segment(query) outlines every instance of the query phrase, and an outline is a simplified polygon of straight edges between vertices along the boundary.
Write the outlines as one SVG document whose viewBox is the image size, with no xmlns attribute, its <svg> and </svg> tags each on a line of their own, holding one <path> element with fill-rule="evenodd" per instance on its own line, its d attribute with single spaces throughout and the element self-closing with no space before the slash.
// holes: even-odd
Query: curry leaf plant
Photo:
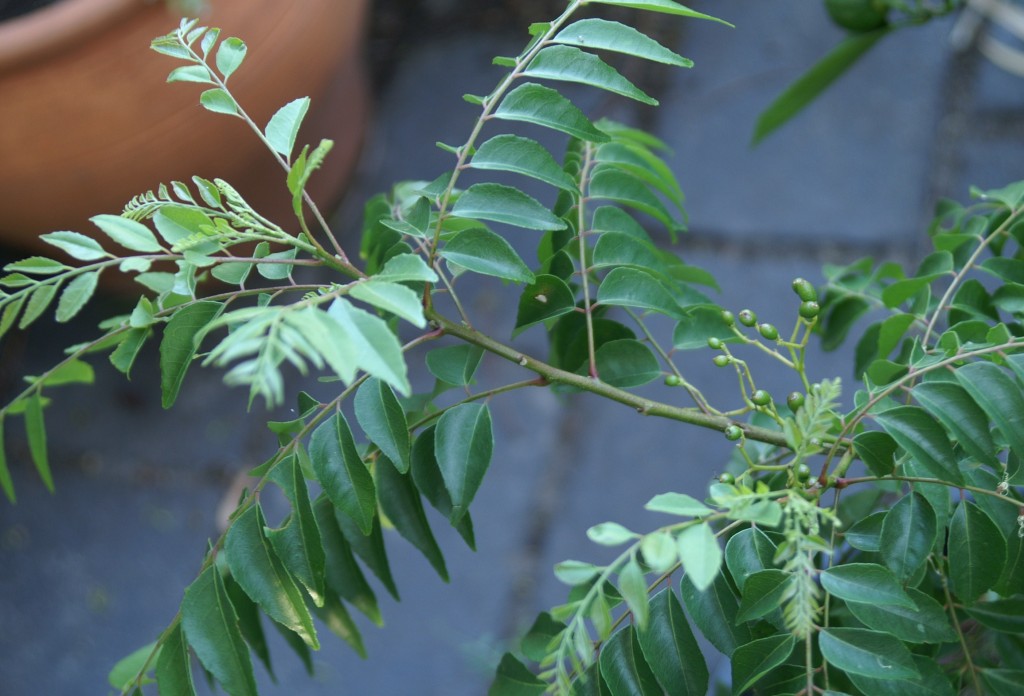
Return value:
<svg viewBox="0 0 1024 696">
<path fill-rule="evenodd" d="M 705 491 L 653 490 L 647 508 L 661 520 L 657 528 L 633 531 L 610 519 L 586 532 L 592 542 L 618 550 L 608 564 L 566 559 L 553 572 L 569 588 L 564 603 L 540 614 L 518 646 L 501 658 L 490 694 L 704 694 L 711 684 L 713 650 L 727 657 L 726 681 L 734 694 L 1013 693 L 1024 676 L 1024 514 L 1020 495 L 1024 477 L 1024 182 L 973 194 L 969 205 L 943 201 L 928 232 L 934 250 L 914 269 L 868 259 L 826 268 L 823 287 L 795 279 L 791 328 L 759 322 L 754 308 L 723 308 L 709 298 L 715 279 L 654 244 L 648 226 L 685 231 L 684 199 L 657 138 L 626 125 L 590 118 L 558 90 L 570 82 L 648 104 L 656 101 L 612 67 L 616 52 L 678 68 L 692 63 L 633 27 L 584 12 L 602 4 L 704 24 L 707 31 L 728 31 L 728 24 L 668 0 L 572 0 L 555 20 L 534 24 L 521 54 L 497 60 L 508 72 L 489 94 L 466 97 L 480 112 L 462 145 L 448 146 L 452 167 L 431 182 L 403 182 L 367 202 L 359 253 L 348 253 L 304 188 L 332 147 L 297 142 L 308 99 L 288 102 L 265 124 L 255 122 L 231 91 L 230 76 L 245 68 L 245 43 L 189 20 L 151 46 L 177 63 L 168 81 L 201 84 L 200 104 L 217 117 L 240 119 L 275 154 L 295 219 L 271 221 L 227 182 L 196 177 L 138 195 L 117 215 L 98 215 L 92 235 L 63 230 L 42 236 L 56 253 L 10 263 L 0 279 L 0 335 L 53 315 L 61 323 L 76 317 L 105 275 L 125 274 L 140 286 L 134 310 L 102 322 L 98 338 L 77 346 L 0 410 L 0 484 L 12 504 L 16 497 L 2 443 L 4 424 L 23 423 L 33 464 L 48 489 L 56 486 L 47 455 L 46 410 L 56 386 L 92 381 L 91 360 L 106 358 L 126 376 L 147 343 L 159 348 L 163 406 L 171 409 L 189 372 L 200 365 L 224 368 L 224 381 L 272 407 L 297 398 L 293 420 L 270 423 L 280 447 L 250 473 L 255 481 L 208 550 L 167 628 L 115 666 L 109 680 L 121 694 L 194 694 L 194 674 L 201 670 L 232 696 L 256 694 L 253 657 L 270 665 L 259 614 L 266 614 L 304 660 L 333 632 L 361 655 L 365 650 L 353 609 L 378 625 L 383 619 L 369 575 L 398 599 L 383 537 L 402 535 L 445 580 L 449 572 L 424 508 L 433 507 L 475 549 L 474 498 L 500 450 L 489 401 L 523 388 L 588 391 L 649 416 L 719 431 L 734 448 L 728 469 Z M 520 287 L 519 302 L 503 308 L 514 325 L 511 337 L 484 334 L 460 296 L 460 280 L 471 274 Z M 813 339 L 832 349 L 855 334 L 857 386 L 809 378 L 807 346 Z M 485 353 L 519 366 L 518 380 L 482 389 L 475 379 Z M 719 368 L 735 374 L 736 392 L 704 395 L 691 381 L 693 370 Z M 793 392 L 782 399 L 762 389 L 755 355 L 792 378 Z M 269 527 L 260 498 L 269 485 L 281 489 L 292 510 L 277 528 Z M 323 377 L 323 393 L 289 395 L 285 367 Z M 547 355 L 522 352 L 515 336 L 530 327 L 549 336 Z M 512 183 L 519 175 L 549 188 L 555 203 L 548 207 Z M 560 156 L 525 134 L 551 129 L 565 144 Z M 522 258 L 506 237 L 534 238 L 537 260 Z M 414 391 L 410 373 L 433 377 L 429 391 Z M 319 281 L 304 280 L 303 267 L 319 268 Z"/>
</svg>

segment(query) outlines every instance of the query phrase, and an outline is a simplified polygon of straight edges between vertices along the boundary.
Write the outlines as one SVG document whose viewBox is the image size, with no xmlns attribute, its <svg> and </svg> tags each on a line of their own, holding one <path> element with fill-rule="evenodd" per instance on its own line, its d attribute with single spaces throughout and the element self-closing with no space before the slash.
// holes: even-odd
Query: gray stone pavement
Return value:
<svg viewBox="0 0 1024 696">
<path fill-rule="evenodd" d="M 675 149 L 674 165 L 687 192 L 692 230 L 676 248 L 685 259 L 715 272 L 723 286 L 721 303 L 738 310 L 743 302 L 782 327 L 795 315 L 790 280 L 799 275 L 818 281 L 820 264 L 875 254 L 913 263 L 927 245 L 923 227 L 938 196 L 965 198 L 969 182 L 992 187 L 1024 177 L 1024 83 L 970 54 L 954 55 L 947 46 L 948 20 L 884 43 L 805 114 L 754 151 L 747 146 L 757 112 L 839 38 L 818 3 L 799 0 L 692 3 L 734 21 L 736 30 L 693 21 L 665 31 L 681 53 L 696 60 L 695 69 L 637 76 L 659 87 L 663 108 L 655 112 L 579 94 L 581 101 L 652 127 Z M 248 419 L 242 394 L 221 389 L 217 372 L 192 372 L 176 408 L 167 415 L 160 410 L 153 350 L 137 364 L 130 384 L 103 368 L 94 389 L 66 389 L 47 414 L 58 494 L 49 496 L 29 468 L 24 439 L 9 425 L 7 438 L 20 498 L 17 507 L 0 504 L 0 696 L 106 694 L 105 673 L 114 660 L 154 637 L 171 617 L 200 560 L 205 540 L 217 532 L 215 512 L 235 473 L 262 460 L 273 446 L 259 409 Z M 311 679 L 284 645 L 273 646 L 277 685 L 260 673 L 264 694 L 471 696 L 485 693 L 494 663 L 535 613 L 565 600 L 565 590 L 551 575 L 552 564 L 567 557 L 600 561 L 603 552 L 584 537 L 589 525 L 611 519 L 644 531 L 659 521 L 641 508 L 651 496 L 669 489 L 698 495 L 730 454 L 722 436 L 642 417 L 625 407 L 582 396 L 560 397 L 540 389 L 494 399 L 496 455 L 473 508 L 480 551 L 470 552 L 439 516 L 430 513 L 453 579 L 444 585 L 415 550 L 392 534 L 386 539 L 403 602 L 397 606 L 377 587 L 387 626 L 379 630 L 362 621 L 369 659 L 364 662 L 327 633 Z M 489 88 L 499 73 L 489 63 L 493 55 L 517 50 L 522 31 L 479 34 L 423 35 L 407 47 L 381 100 L 356 185 L 336 217 L 341 227 L 354 226 L 364 198 L 400 178 L 433 178 L 451 162 L 432 142 L 461 142 L 475 112 L 459 95 Z M 65 329 L 39 323 L 27 338 L 6 339 L 0 353 L 0 374 L 9 391 L 15 375 L 43 369 L 93 324 L 85 320 Z M 516 302 L 516 289 L 481 281 L 468 293 L 470 316 L 500 337 L 508 334 L 500 313 Z M 711 366 L 708 352 L 696 351 L 685 360 L 700 385 L 712 394 L 731 389 L 733 377 Z M 852 391 L 850 350 L 814 355 L 811 371 L 814 377 L 841 376 Z M 521 379 L 518 367 L 487 356 L 481 372 L 488 385 Z M 522 350 L 544 355 L 544 338 L 536 329 L 521 336 Z M 778 375 L 764 386 L 785 395 L 793 385 Z"/>
</svg>

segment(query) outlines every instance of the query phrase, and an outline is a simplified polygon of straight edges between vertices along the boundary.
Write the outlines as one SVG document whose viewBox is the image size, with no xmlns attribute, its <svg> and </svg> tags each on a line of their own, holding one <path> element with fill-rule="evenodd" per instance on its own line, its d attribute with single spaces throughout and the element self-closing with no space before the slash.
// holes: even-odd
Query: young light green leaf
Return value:
<svg viewBox="0 0 1024 696">
<path fill-rule="evenodd" d="M 879 679 L 894 680 L 902 679 L 911 680 L 918 679 L 920 674 L 916 667 L 911 654 L 903 643 L 887 633 L 855 628 L 828 628 L 819 633 L 819 646 L 824 657 L 831 665 L 845 672 Z"/>
<path fill-rule="evenodd" d="M 979 361 L 963 366 L 954 372 L 956 379 L 996 425 L 1014 452 L 1019 456 L 1024 455 L 1024 391 L 1021 387 L 1020 383 L 995 364 L 983 361 Z M 991 461 L 990 456 L 980 461 Z"/>
<path fill-rule="evenodd" d="M 884 606 L 891 605 L 912 609 L 916 608 L 914 602 L 905 592 L 896 576 L 884 566 L 871 563 L 847 563 L 840 565 L 835 565 L 822 572 L 820 576 L 822 587 L 832 595 L 848 601 L 870 602 Z"/>
<path fill-rule="evenodd" d="M 653 311 L 677 318 L 681 318 L 682 314 L 680 307 L 664 284 L 650 273 L 634 268 L 621 267 L 611 270 L 601 284 L 598 291 L 598 302 L 605 305 L 623 306 Z"/>
<path fill-rule="evenodd" d="M 309 454 L 316 477 L 332 503 L 357 524 L 362 534 L 370 534 L 376 514 L 376 494 L 373 479 L 358 452 L 349 424 L 342 413 L 337 412 L 317 427 L 310 439 Z"/>
<path fill-rule="evenodd" d="M 950 624 L 948 613 L 935 599 L 915 588 L 907 588 L 906 591 L 915 604 L 913 609 L 895 605 L 880 605 L 873 603 L 848 602 L 847 605 L 856 618 L 869 628 L 891 634 L 903 641 L 914 643 L 941 643 L 957 641 L 957 636 Z"/>
<path fill-rule="evenodd" d="M 973 603 L 983 593 L 992 587 L 999 579 L 1006 561 L 1006 542 L 997 525 L 975 503 L 966 500 L 961 502 L 955 511 L 949 525 L 948 556 L 950 560 L 949 569 L 950 588 L 960 600 L 967 604 Z"/>
<path fill-rule="evenodd" d="M 200 102 L 202 106 L 212 112 L 238 116 L 238 106 L 234 100 L 227 92 L 220 88 L 215 88 L 204 91 L 200 96 Z"/>
<path fill-rule="evenodd" d="M 688 623 L 679 601 L 669 588 L 651 598 L 649 619 L 646 626 L 639 629 L 637 635 L 645 659 L 666 693 L 672 696 L 687 696 L 707 693 L 709 674 L 704 657 Z"/>
<path fill-rule="evenodd" d="M 874 417 L 884 430 L 916 461 L 928 470 L 934 477 L 959 483 L 962 481 L 953 450 L 945 431 L 934 418 L 923 409 L 912 406 L 901 406 L 889 409 Z"/>
<path fill-rule="evenodd" d="M 470 504 L 478 489 L 489 466 L 493 448 L 493 439 L 489 406 L 477 403 L 465 403 L 454 407 L 444 413 L 438 421 L 435 433 L 435 455 L 452 502 L 451 522 L 456 524 L 468 510 Z"/>
<path fill-rule="evenodd" d="M 492 183 L 480 183 L 472 186 L 460 195 L 452 209 L 451 214 L 456 217 L 497 222 L 535 230 L 558 230 L 566 228 L 566 223 L 554 215 L 534 198 L 513 187 Z"/>
<path fill-rule="evenodd" d="M 177 67 L 169 73 L 166 81 L 169 83 L 180 82 L 198 83 L 213 84 L 214 82 L 208 69 L 205 65 L 194 64 Z"/>
<path fill-rule="evenodd" d="M 494 137 L 480 145 L 469 164 L 475 169 L 511 172 L 531 177 L 566 191 L 576 192 L 576 184 L 555 160 L 548 150 L 536 141 L 528 138 L 507 134 Z"/>
<path fill-rule="evenodd" d="M 70 269 L 71 268 L 58 261 L 40 256 L 33 256 L 15 262 L 9 263 L 4 266 L 5 271 L 13 273 L 22 273 L 36 275 L 54 275 Z"/>
<path fill-rule="evenodd" d="M 735 618 L 737 622 L 751 621 L 768 615 L 780 607 L 790 590 L 793 581 L 792 576 L 778 569 L 769 569 L 752 573 L 745 579 L 742 595 Z"/>
<path fill-rule="evenodd" d="M 212 564 L 186 589 L 181 608 L 182 617 L 181 623 L 186 639 L 207 671 L 218 681 L 231 696 L 258 696 L 249 652 L 239 630 L 237 617 L 226 591 L 218 568 Z"/>
<path fill-rule="evenodd" d="M 303 205 L 305 188 L 313 173 L 320 168 L 334 145 L 333 141 L 324 138 L 311 153 L 308 145 L 304 147 L 300 154 L 294 161 L 287 177 L 287 186 L 292 195 L 293 211 L 297 217 L 301 217 Z"/>
<path fill-rule="evenodd" d="M 47 440 L 43 410 L 44 405 L 40 392 L 35 390 L 25 401 L 24 415 L 26 432 L 31 459 L 41 479 L 48 490 L 52 493 L 54 492 L 54 485 L 48 457 Z"/>
<path fill-rule="evenodd" d="M 616 22 L 593 18 L 576 21 L 561 30 L 551 41 L 583 48 L 613 51 L 669 65 L 684 67 L 692 67 L 692 61 L 680 56 L 646 35 L 629 26 Z"/>
<path fill-rule="evenodd" d="M 687 576 L 698 590 L 702 591 L 710 587 L 718 573 L 721 566 L 723 555 L 714 533 L 708 524 L 700 523 L 685 527 L 679 534 L 677 538 L 680 559 Z"/>
<path fill-rule="evenodd" d="M 535 276 L 521 258 L 504 238 L 484 228 L 471 228 L 458 233 L 439 250 L 439 255 L 447 260 L 476 273 L 500 278 L 520 283 L 534 283 Z"/>
<path fill-rule="evenodd" d="M 415 292 L 407 287 L 396 283 L 374 279 L 363 282 L 353 284 L 349 292 L 350 296 L 366 303 L 382 311 L 394 314 L 419 328 L 423 328 L 426 324 L 421 297 Z"/>
<path fill-rule="evenodd" d="M 116 689 L 123 691 L 132 686 L 140 672 L 147 663 L 157 645 L 153 642 L 139 648 L 118 661 L 108 674 L 108 682 Z M 140 684 L 147 684 L 153 681 L 143 674 Z"/>
<path fill-rule="evenodd" d="M 885 515 L 879 538 L 879 548 L 883 561 L 901 583 L 905 583 L 915 576 L 930 554 L 938 531 L 937 520 L 934 509 L 922 495 L 916 492 L 912 492 L 898 501 Z"/>
<path fill-rule="evenodd" d="M 639 89 L 613 68 L 596 56 L 569 45 L 547 46 L 539 51 L 522 74 L 527 77 L 572 82 L 600 88 L 650 105 L 659 103 Z"/>
<path fill-rule="evenodd" d="M 230 37 L 221 42 L 216 54 L 216 62 L 217 68 L 221 73 L 226 83 L 232 73 L 234 73 L 242 63 L 246 55 L 247 49 L 246 45 L 242 40 L 235 37 Z"/>
<path fill-rule="evenodd" d="M 378 458 L 376 468 L 376 481 L 379 501 L 383 512 L 401 535 L 421 551 L 434 569 L 446 583 L 450 580 L 442 553 L 433 535 L 426 517 L 419 493 L 410 476 L 399 472 L 390 459 L 385 456 Z"/>
<path fill-rule="evenodd" d="M 44 377 L 39 381 L 39 385 L 49 387 L 71 384 L 93 384 L 95 375 L 91 364 L 75 358 L 64 361 L 54 368 Z"/>
<path fill-rule="evenodd" d="M 432 283 L 438 281 L 438 276 L 418 254 L 399 254 L 388 259 L 381 270 L 375 275 L 375 279 L 396 282 L 421 281 Z"/>
<path fill-rule="evenodd" d="M 220 315 L 223 309 L 223 303 L 211 301 L 200 301 L 182 308 L 174 313 L 164 330 L 160 346 L 160 357 L 162 404 L 165 409 L 170 408 L 176 400 L 186 374 L 198 349 L 197 338 L 206 326 Z"/>
<path fill-rule="evenodd" d="M 732 696 L 738 696 L 748 691 L 769 672 L 783 663 L 791 655 L 796 643 L 796 638 L 792 635 L 776 635 L 753 641 L 739 647 L 730 657 L 732 668 Z"/>
<path fill-rule="evenodd" d="M 160 696 L 195 696 L 195 691 L 192 679 L 190 658 L 180 622 L 164 641 L 155 666 L 155 675 Z"/>
<path fill-rule="evenodd" d="M 889 28 L 849 35 L 806 73 L 782 92 L 764 111 L 758 118 L 752 140 L 755 145 L 790 120 L 846 71 L 880 39 L 888 33 Z"/>
<path fill-rule="evenodd" d="M 61 323 L 69 321 L 76 316 L 91 298 L 97 288 L 100 270 L 96 270 L 75 276 L 65 287 L 60 297 L 56 311 L 56 320 Z"/>
<path fill-rule="evenodd" d="M 554 574 L 558 580 L 568 585 L 573 586 L 581 585 L 589 581 L 599 574 L 601 570 L 599 567 L 589 563 L 571 560 L 567 560 L 556 564 L 554 567 Z"/>
<path fill-rule="evenodd" d="M 633 541 L 640 536 L 619 524 L 612 522 L 606 522 L 590 527 L 587 531 L 587 535 L 590 540 L 598 544 L 608 546 L 616 546 Z"/>
<path fill-rule="evenodd" d="M 310 105 L 310 100 L 307 96 L 292 101 L 280 108 L 269 121 L 265 129 L 265 135 L 270 146 L 287 160 L 290 160 L 299 129 Z"/>
<path fill-rule="evenodd" d="M 685 494 L 671 492 L 657 495 L 644 506 L 647 510 L 682 516 L 692 516 L 697 517 L 712 513 L 712 510 L 692 497 Z"/>
<path fill-rule="evenodd" d="M 341 297 L 330 305 L 328 313 L 341 324 L 353 345 L 355 354 L 360 357 L 358 367 L 388 383 L 403 395 L 409 395 L 411 388 L 407 376 L 407 368 L 401 346 L 397 338 L 382 319 L 351 305 Z"/>
<path fill-rule="evenodd" d="M 95 239 L 81 233 L 70 231 L 60 231 L 41 235 L 40 239 L 64 251 L 75 259 L 83 261 L 94 261 L 110 256 Z"/>
<path fill-rule="evenodd" d="M 540 680 L 511 653 L 505 653 L 498 666 L 494 681 L 488 691 L 488 696 L 540 696 L 545 692 L 547 684 Z"/>
<path fill-rule="evenodd" d="M 379 379 L 370 378 L 360 386 L 355 396 L 354 402 L 356 418 L 369 439 L 394 463 L 401 473 L 407 473 L 410 466 L 410 452 L 411 444 L 408 425 L 404 410 L 390 387 Z"/>
<path fill-rule="evenodd" d="M 725 560 L 731 576 L 742 594 L 746 579 L 754 573 L 769 569 L 774 566 L 773 558 L 776 551 L 776 546 L 763 531 L 755 527 L 749 527 L 738 532 L 731 537 L 725 546 Z"/>
<path fill-rule="evenodd" d="M 264 533 L 266 525 L 259 503 L 251 505 L 233 521 L 225 537 L 224 548 L 233 577 L 251 599 L 260 606 L 270 617 L 298 635 L 313 649 L 319 649 L 319 643 L 312 620 L 301 593 L 291 576 L 274 553 Z"/>
<path fill-rule="evenodd" d="M 739 620 L 737 614 L 739 602 L 724 574 L 718 574 L 708 590 L 698 591 L 688 576 L 684 576 L 680 582 L 681 598 L 690 616 L 700 631 L 717 650 L 725 655 L 730 655 L 738 646 L 753 641 L 753 635 L 747 623 Z"/>
<path fill-rule="evenodd" d="M 605 142 L 609 140 L 608 136 L 594 126 L 580 110 L 555 90 L 535 83 L 526 82 L 508 93 L 494 112 L 494 117 L 501 119 L 525 122 L 561 131 L 573 137 L 592 142 Z"/>
<path fill-rule="evenodd" d="M 149 228 L 141 223 L 124 217 L 109 214 L 95 216 L 90 219 L 98 228 L 119 245 L 130 250 L 145 253 L 158 253 L 163 251 L 156 237 Z"/>
<path fill-rule="evenodd" d="M 2 337 L 14 324 L 20 311 L 25 304 L 26 295 L 22 294 L 7 302 L 3 309 L 3 313 L 0 316 L 0 337 Z"/>
<path fill-rule="evenodd" d="M 39 286 L 30 295 L 27 305 L 18 325 L 19 329 L 24 329 L 30 325 L 43 314 L 51 303 L 58 290 L 58 284 L 45 284 Z"/>
<path fill-rule="evenodd" d="M 648 614 L 648 604 L 647 583 L 643 573 L 635 557 L 630 557 L 624 567 L 619 571 L 618 588 L 630 611 L 633 615 L 635 623 L 640 627 L 646 626 Z"/>
<path fill-rule="evenodd" d="M 678 561 L 678 549 L 674 538 L 668 532 L 658 531 L 644 536 L 641 541 L 640 548 L 644 563 L 657 573 L 665 573 L 672 569 Z"/>
<path fill-rule="evenodd" d="M 712 21 L 732 27 L 729 23 L 715 17 L 692 10 L 672 0 L 590 0 L 590 4 L 599 4 L 610 5 L 640 10 L 698 19 L 703 19 Z"/>
</svg>

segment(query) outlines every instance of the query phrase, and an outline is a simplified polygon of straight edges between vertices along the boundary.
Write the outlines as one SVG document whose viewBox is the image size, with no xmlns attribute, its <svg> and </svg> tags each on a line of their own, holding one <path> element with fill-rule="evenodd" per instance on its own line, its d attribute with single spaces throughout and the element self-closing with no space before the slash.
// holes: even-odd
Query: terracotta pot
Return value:
<svg viewBox="0 0 1024 696">
<path fill-rule="evenodd" d="M 285 224 L 291 217 L 283 171 L 241 120 L 208 112 L 197 104 L 203 85 L 165 82 L 168 72 L 181 63 L 148 49 L 150 40 L 175 28 L 178 20 L 163 4 L 136 0 L 64 0 L 34 13 L 0 24 L 0 244 L 28 249 L 52 249 L 35 239 L 39 234 L 64 228 L 91 233 L 88 217 L 100 213 L 118 213 L 132 197 L 172 180 L 189 181 L 193 175 L 222 178 L 234 184 L 258 210 Z M 367 117 L 368 94 L 361 48 L 368 0 L 211 0 L 209 13 L 200 21 L 223 29 L 222 36 L 242 37 L 250 47 L 244 66 L 229 81 L 234 95 L 259 125 L 265 124 L 280 106 L 297 97 L 310 96 L 313 102 L 298 142 L 315 144 L 327 136 L 336 144 L 323 169 L 315 174 L 309 188 L 320 204 L 328 208 L 338 200 L 358 154 Z"/>
</svg>

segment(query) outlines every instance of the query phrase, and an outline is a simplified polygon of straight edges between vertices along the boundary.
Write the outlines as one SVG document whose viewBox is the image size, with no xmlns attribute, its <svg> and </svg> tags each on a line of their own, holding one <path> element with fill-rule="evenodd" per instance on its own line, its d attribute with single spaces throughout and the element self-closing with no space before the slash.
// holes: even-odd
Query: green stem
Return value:
<svg viewBox="0 0 1024 696">
<path fill-rule="evenodd" d="M 976 494 L 989 496 L 1000 500 L 1017 507 L 1021 507 L 1021 502 L 1005 495 L 979 487 L 932 478 L 894 475 L 890 475 L 886 477 L 867 477 L 841 478 L 837 480 L 837 487 L 844 487 L 855 484 L 864 483 L 873 483 L 885 480 L 895 480 L 914 483 L 936 484 L 960 490 L 966 490 Z"/>
<path fill-rule="evenodd" d="M 594 379 L 599 378 L 596 362 L 596 350 L 593 323 L 593 307 L 590 296 L 589 279 L 589 272 L 586 259 L 586 204 L 585 192 L 589 184 L 590 169 L 593 164 L 593 149 L 591 144 L 587 143 L 584 147 L 584 159 L 578 184 L 579 196 L 577 207 L 577 225 L 578 253 L 587 339 L 589 374 Z"/>
</svg>

